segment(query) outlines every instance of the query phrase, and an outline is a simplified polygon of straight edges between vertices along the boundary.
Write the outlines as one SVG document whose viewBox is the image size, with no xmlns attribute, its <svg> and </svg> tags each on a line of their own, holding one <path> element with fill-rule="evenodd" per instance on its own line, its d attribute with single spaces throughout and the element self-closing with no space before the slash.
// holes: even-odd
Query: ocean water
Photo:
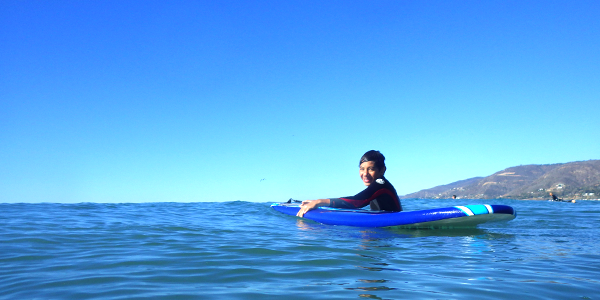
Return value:
<svg viewBox="0 0 600 300">
<path fill-rule="evenodd" d="M 540 201 L 503 200 L 403 200 L 404 209 L 413 210 L 468 204 L 506 204 L 516 208 L 519 217 L 509 222 L 484 224 L 472 229 L 409 230 L 405 229 L 372 229 L 324 225 L 281 214 L 271 209 L 268 203 L 233 202 L 209 203 L 79 204 L 0 204 L 0 299 L 354 299 L 600 299 L 600 201 L 581 201 L 575 204 Z"/>
</svg>

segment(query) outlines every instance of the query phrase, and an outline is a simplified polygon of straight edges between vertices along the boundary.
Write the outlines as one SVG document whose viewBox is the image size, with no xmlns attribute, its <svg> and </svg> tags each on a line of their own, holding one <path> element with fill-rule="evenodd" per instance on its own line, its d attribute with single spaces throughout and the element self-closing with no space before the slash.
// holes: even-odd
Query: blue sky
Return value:
<svg viewBox="0 0 600 300">
<path fill-rule="evenodd" d="M 477 176 L 486 176 L 508 167 L 524 164 L 549 164 L 600 158 L 600 1 L 116 1 L 4 1 L 0 2 L 0 202 L 42 202 L 251 201 L 270 202 L 354 195 L 364 188 L 358 176 L 358 160 L 365 151 L 376 148 L 387 157 L 387 176 L 400 195 Z"/>
</svg>

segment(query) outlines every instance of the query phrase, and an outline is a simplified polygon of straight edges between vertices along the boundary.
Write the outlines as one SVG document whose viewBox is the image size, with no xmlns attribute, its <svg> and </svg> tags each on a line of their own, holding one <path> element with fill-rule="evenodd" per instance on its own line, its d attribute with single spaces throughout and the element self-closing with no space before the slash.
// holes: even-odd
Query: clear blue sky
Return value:
<svg viewBox="0 0 600 300">
<path fill-rule="evenodd" d="M 508 167 L 524 164 L 548 164 L 600 158 L 600 1 L 148 1 L 28 1 L 6 0 L 0 2 L 0 202 L 68 202 L 223 201 L 238 200 L 268 202 L 354 195 L 364 188 L 358 176 L 358 160 L 365 151 L 376 148 L 387 157 L 387 176 L 400 195 L 477 176 L 486 176 Z"/>
</svg>

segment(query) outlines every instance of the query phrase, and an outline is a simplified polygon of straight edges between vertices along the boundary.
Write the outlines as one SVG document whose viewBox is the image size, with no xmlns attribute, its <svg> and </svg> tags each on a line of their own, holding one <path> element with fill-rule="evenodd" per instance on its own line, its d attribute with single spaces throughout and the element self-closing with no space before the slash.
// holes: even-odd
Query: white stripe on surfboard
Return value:
<svg viewBox="0 0 600 300">
<path fill-rule="evenodd" d="M 494 212 L 493 213 L 493 208 L 489 205 L 488 204 L 484 204 L 484 205 L 487 209 L 489 214 L 493 214 Z"/>
<path fill-rule="evenodd" d="M 457 208 L 461 210 L 466 214 L 469 216 L 473 216 L 474 214 L 470 209 L 465 206 L 454 206 Z"/>
</svg>

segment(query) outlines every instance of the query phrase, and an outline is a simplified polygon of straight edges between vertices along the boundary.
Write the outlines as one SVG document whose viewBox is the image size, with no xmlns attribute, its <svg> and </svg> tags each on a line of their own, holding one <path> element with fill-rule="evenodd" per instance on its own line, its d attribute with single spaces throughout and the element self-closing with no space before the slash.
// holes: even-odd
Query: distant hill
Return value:
<svg viewBox="0 0 600 300">
<path fill-rule="evenodd" d="M 600 160 L 585 161 L 560 164 L 542 165 L 525 165 L 508 168 L 486 177 L 477 177 L 435 187 L 406 195 L 400 198 L 451 198 L 454 194 L 459 198 L 482 199 L 504 198 L 521 199 L 549 199 L 548 193 L 552 192 L 561 198 L 570 199 L 600 199 Z"/>
</svg>

